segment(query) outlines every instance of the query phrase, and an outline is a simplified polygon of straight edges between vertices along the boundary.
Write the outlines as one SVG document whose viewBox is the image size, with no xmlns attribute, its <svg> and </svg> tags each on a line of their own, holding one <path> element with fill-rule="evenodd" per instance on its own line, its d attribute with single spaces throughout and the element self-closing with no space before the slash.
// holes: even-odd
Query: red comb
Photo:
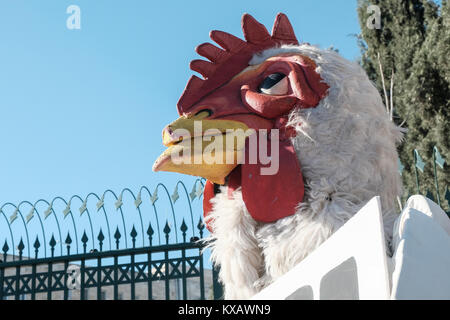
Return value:
<svg viewBox="0 0 450 320">
<path fill-rule="evenodd" d="M 242 18 L 242 28 L 246 41 L 240 39 L 228 33 L 220 31 L 212 31 L 209 37 L 221 47 L 221 49 L 209 43 L 205 43 L 198 46 L 196 50 L 198 54 L 210 60 L 211 61 L 199 60 L 193 60 L 190 65 L 191 69 L 201 74 L 204 78 L 203 80 L 196 76 L 191 77 L 178 103 L 178 110 L 180 114 L 188 113 L 190 108 L 197 102 L 212 91 L 218 88 L 230 80 L 237 74 L 247 67 L 250 60 L 254 54 L 264 50 L 285 44 L 299 44 L 292 27 L 286 15 L 279 13 L 276 18 L 272 31 L 272 35 L 270 35 L 266 28 L 249 14 L 244 14 Z"/>
</svg>

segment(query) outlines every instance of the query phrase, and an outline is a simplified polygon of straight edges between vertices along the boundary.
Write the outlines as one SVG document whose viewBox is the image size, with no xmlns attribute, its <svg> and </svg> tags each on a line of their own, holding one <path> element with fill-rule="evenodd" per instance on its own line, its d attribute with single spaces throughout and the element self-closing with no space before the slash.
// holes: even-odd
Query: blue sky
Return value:
<svg viewBox="0 0 450 320">
<path fill-rule="evenodd" d="M 51 199 L 56 196 L 67 198 L 74 194 L 85 196 L 90 192 L 100 193 L 109 188 L 117 192 L 126 186 L 134 191 L 144 184 L 153 190 L 158 182 L 164 182 L 172 191 L 177 180 L 182 179 L 190 188 L 195 178 L 167 173 L 153 173 L 151 169 L 153 162 L 164 149 L 161 143 L 161 131 L 165 125 L 177 118 L 176 103 L 190 75 L 189 61 L 197 57 L 194 50 L 197 45 L 208 40 L 209 31 L 216 28 L 243 37 L 239 22 L 243 13 L 248 12 L 271 29 L 276 14 L 281 11 L 288 15 L 299 39 L 326 48 L 333 45 L 345 58 L 356 60 L 360 52 L 351 34 L 359 32 L 355 1 L 315 0 L 268 1 L 264 0 L 228 1 L 142 1 L 70 0 L 47 1 L 1 0 L 0 7 L 0 204 L 24 200 Z M 81 8 L 81 30 L 69 30 L 66 26 L 66 8 L 73 3 Z"/>
</svg>

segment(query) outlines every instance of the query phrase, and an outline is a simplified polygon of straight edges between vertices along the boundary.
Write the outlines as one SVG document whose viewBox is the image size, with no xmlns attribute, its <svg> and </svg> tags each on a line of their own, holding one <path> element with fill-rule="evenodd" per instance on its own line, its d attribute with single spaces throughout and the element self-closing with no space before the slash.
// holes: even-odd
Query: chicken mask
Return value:
<svg viewBox="0 0 450 320">
<path fill-rule="evenodd" d="M 217 185 L 227 185 L 229 198 L 233 196 L 231 192 L 241 187 L 244 202 L 250 214 L 256 221 L 269 223 L 294 214 L 299 203 L 304 199 L 304 184 L 300 164 L 291 142 L 295 130 L 287 126 L 289 113 L 296 108 L 315 108 L 326 95 L 329 88 L 316 71 L 316 65 L 311 59 L 298 53 L 286 53 L 271 57 L 256 65 L 249 64 L 253 57 L 265 50 L 286 45 L 299 45 L 288 18 L 283 14 L 277 14 L 271 36 L 265 27 L 248 14 L 243 14 L 242 27 L 246 41 L 221 31 L 211 31 L 210 36 L 221 48 L 205 42 L 196 48 L 197 53 L 209 60 L 193 60 L 190 65 L 191 69 L 201 74 L 204 79 L 192 75 L 177 105 L 178 111 L 181 117 L 163 130 L 163 144 L 169 148 L 155 161 L 153 170 L 176 172 L 207 178 L 203 205 L 205 218 L 212 209 L 210 201 L 215 195 Z M 224 161 L 212 162 L 197 156 L 206 150 L 213 139 L 224 139 L 237 131 L 241 133 L 241 142 L 231 147 L 224 143 L 222 148 L 215 148 L 213 154 Z M 268 158 L 277 162 L 277 171 L 270 174 L 263 173 L 270 165 L 261 159 L 250 160 L 251 141 L 259 147 L 265 144 L 268 151 L 277 146 L 277 153 L 268 152 Z M 178 162 L 174 160 L 174 155 L 180 156 L 191 161 Z M 273 141 L 272 131 L 278 130 L 277 141 Z"/>
</svg>

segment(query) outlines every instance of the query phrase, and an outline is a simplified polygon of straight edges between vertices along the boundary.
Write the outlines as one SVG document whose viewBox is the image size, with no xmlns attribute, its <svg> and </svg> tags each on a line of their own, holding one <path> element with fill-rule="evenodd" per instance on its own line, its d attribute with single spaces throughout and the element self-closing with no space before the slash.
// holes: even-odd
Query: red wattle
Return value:
<svg viewBox="0 0 450 320">
<path fill-rule="evenodd" d="M 261 175 L 261 169 L 270 167 L 270 165 L 254 164 L 243 164 L 241 167 L 241 181 L 243 200 L 251 216 L 257 221 L 265 223 L 270 223 L 295 214 L 298 204 L 302 202 L 304 197 L 304 185 L 303 178 L 299 161 L 290 140 L 279 141 L 279 169 L 277 173 L 273 175 Z M 268 141 L 268 150 L 270 150 L 271 141 Z"/>
<path fill-rule="evenodd" d="M 304 197 L 304 184 L 300 164 L 291 141 L 287 139 L 279 141 L 279 164 L 278 171 L 272 175 L 263 175 L 260 169 L 269 168 L 271 164 L 265 165 L 261 164 L 259 157 L 256 164 L 249 164 L 249 148 L 247 140 L 246 153 L 246 162 L 235 169 L 228 177 L 228 197 L 232 199 L 234 191 L 240 187 L 242 187 L 243 200 L 247 209 L 254 220 L 265 223 L 270 223 L 295 214 L 298 204 L 302 202 Z M 210 201 L 214 196 L 214 184 L 207 180 L 204 192 L 203 206 L 205 219 L 208 230 L 212 233 L 211 220 L 207 218 L 212 210 L 212 205 Z M 267 144 L 267 150 L 270 151 L 272 142 L 268 139 Z"/>
<path fill-rule="evenodd" d="M 212 212 L 213 206 L 210 201 L 215 196 L 214 189 L 214 184 L 210 181 L 208 180 L 204 188 L 203 195 L 203 211 L 204 219 L 207 229 L 211 232 L 212 232 L 211 223 L 210 219 L 207 219 L 208 215 Z"/>
</svg>

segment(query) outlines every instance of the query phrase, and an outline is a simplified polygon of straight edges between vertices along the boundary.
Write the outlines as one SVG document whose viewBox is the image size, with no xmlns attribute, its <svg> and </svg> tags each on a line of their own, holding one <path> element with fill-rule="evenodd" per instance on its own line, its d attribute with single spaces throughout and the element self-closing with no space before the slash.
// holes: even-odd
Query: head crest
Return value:
<svg viewBox="0 0 450 320">
<path fill-rule="evenodd" d="M 178 110 L 180 114 L 187 113 L 192 106 L 202 98 L 214 90 L 218 88 L 230 80 L 237 74 L 247 67 L 250 60 L 254 54 L 273 47 L 285 44 L 299 44 L 292 27 L 286 15 L 279 13 L 276 18 L 271 35 L 264 26 L 248 14 L 244 14 L 242 18 L 242 25 L 245 41 L 225 32 L 219 31 L 211 31 L 210 36 L 212 40 L 218 44 L 221 48 L 208 43 L 201 44 L 196 49 L 197 53 L 211 61 L 199 60 L 193 60 L 190 65 L 191 69 L 201 74 L 205 79 L 201 79 L 194 75 L 190 79 L 178 103 Z"/>
</svg>

